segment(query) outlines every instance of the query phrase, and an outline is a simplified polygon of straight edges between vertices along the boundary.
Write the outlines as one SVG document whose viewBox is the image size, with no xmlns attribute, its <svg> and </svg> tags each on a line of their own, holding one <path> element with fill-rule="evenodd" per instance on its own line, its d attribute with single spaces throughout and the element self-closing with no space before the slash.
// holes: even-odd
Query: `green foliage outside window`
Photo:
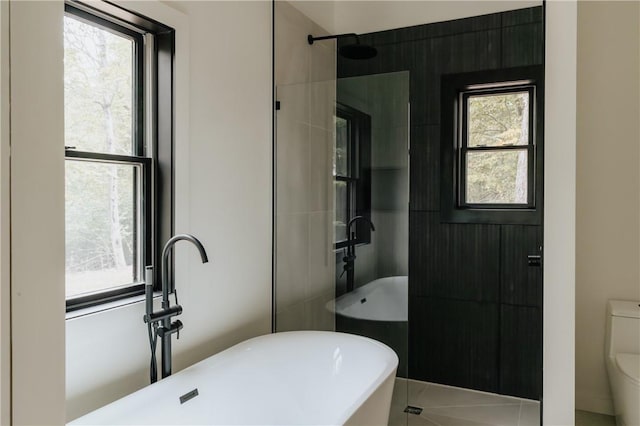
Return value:
<svg viewBox="0 0 640 426">
<path fill-rule="evenodd" d="M 476 95 L 467 97 L 467 128 L 462 130 L 467 132 L 467 145 L 469 149 L 466 153 L 466 188 L 465 201 L 470 204 L 526 204 L 528 197 L 528 154 L 527 147 L 529 143 L 529 92 L 516 92 L 504 94 Z M 472 150 L 475 148 L 495 148 L 495 150 Z M 520 149 L 500 149 L 505 147 L 523 147 Z"/>
</svg>

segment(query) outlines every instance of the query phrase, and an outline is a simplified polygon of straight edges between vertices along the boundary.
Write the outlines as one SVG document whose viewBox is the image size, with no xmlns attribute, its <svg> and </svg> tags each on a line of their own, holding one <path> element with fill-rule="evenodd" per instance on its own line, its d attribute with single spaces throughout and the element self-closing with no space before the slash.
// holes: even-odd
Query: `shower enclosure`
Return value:
<svg viewBox="0 0 640 426">
<path fill-rule="evenodd" d="M 337 79 L 336 96 L 336 126 L 334 164 L 334 239 L 336 272 L 335 285 L 336 290 L 335 315 L 337 331 L 350 332 L 374 338 L 392 347 L 399 356 L 398 374 L 405 378 L 407 373 L 408 229 L 409 182 L 409 76 L 407 71 Z M 365 223 L 355 221 L 351 233 L 344 226 L 355 217 L 367 217 L 375 227 L 375 232 Z M 348 156 L 352 156 L 351 173 L 346 168 Z M 349 257 L 349 247 L 352 253 L 353 259 Z"/>
<path fill-rule="evenodd" d="M 274 149 L 274 331 L 327 330 L 358 334 L 383 342 L 396 351 L 399 362 L 389 425 L 470 423 L 535 425 L 540 423 L 542 336 L 542 173 L 543 13 L 540 5 L 504 2 L 478 16 L 469 16 L 464 2 L 395 2 L 393 11 L 384 9 L 386 2 L 274 1 L 274 86 L 276 95 Z M 432 23 L 431 14 L 458 19 Z M 367 13 L 377 16 L 379 21 L 354 19 Z M 403 7 L 406 25 L 397 28 Z"/>
</svg>

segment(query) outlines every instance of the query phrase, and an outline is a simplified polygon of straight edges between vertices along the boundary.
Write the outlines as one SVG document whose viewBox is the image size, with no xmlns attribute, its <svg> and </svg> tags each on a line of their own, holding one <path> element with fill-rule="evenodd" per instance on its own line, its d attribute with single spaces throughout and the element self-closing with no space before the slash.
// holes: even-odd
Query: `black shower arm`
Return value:
<svg viewBox="0 0 640 426">
<path fill-rule="evenodd" d="M 359 43 L 359 38 L 357 34 L 355 33 L 344 33 L 346 34 L 332 35 L 327 36 L 313 37 L 310 33 L 307 38 L 309 45 L 311 45 L 316 41 L 331 39 L 335 39 L 347 37 L 356 37 L 356 39 Z"/>
</svg>

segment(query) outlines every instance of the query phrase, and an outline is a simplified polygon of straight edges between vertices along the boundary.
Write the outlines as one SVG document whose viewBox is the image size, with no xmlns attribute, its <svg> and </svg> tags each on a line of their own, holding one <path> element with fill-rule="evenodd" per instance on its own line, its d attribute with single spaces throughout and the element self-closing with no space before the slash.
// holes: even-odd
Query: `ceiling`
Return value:
<svg viewBox="0 0 640 426">
<path fill-rule="evenodd" d="M 478 0 L 444 1 L 368 0 L 290 0 L 291 4 L 330 33 L 335 34 L 355 32 L 360 34 L 436 22 L 481 15 L 510 10 L 542 5 L 542 0 L 520 0 L 488 1 Z"/>
</svg>

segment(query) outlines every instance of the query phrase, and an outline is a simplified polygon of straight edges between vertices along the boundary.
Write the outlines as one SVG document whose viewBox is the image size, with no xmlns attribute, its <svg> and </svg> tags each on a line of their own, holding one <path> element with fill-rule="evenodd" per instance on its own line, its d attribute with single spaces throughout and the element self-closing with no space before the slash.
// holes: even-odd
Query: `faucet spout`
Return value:
<svg viewBox="0 0 640 426">
<path fill-rule="evenodd" d="M 350 228 L 354 222 L 355 222 L 358 220 L 362 220 L 369 223 L 370 227 L 372 231 L 375 231 L 375 227 L 371 220 L 364 216 L 359 215 L 354 217 L 348 222 L 347 227 L 349 231 L 350 229 Z"/>
<path fill-rule="evenodd" d="M 153 317 L 162 324 L 156 331 L 161 340 L 162 346 L 161 350 L 162 356 L 162 379 L 171 375 L 172 362 L 171 359 L 171 335 L 178 332 L 183 328 L 183 324 L 179 320 L 172 322 L 171 318 L 182 313 L 182 308 L 178 303 L 176 294 L 176 306 L 170 308 L 169 293 L 175 293 L 174 287 L 170 281 L 169 276 L 169 259 L 172 247 L 179 241 L 187 241 L 195 245 L 199 252 L 203 263 L 208 263 L 208 258 L 205 249 L 199 240 L 193 236 L 188 234 L 178 234 L 169 239 L 164 246 L 162 253 L 162 309 L 158 316 Z"/>
<path fill-rule="evenodd" d="M 169 239 L 164 246 L 162 252 L 162 281 L 163 303 L 166 301 L 168 305 L 168 296 L 173 290 L 169 278 L 169 256 L 174 245 L 179 241 L 188 241 L 195 245 L 199 252 L 201 257 L 202 263 L 208 263 L 208 257 L 205 249 L 201 242 L 194 236 L 187 234 L 178 234 Z"/>
<path fill-rule="evenodd" d="M 364 216 L 359 215 L 361 216 L 356 216 L 351 219 L 347 224 L 347 238 L 350 238 L 351 234 L 350 230 L 352 225 L 357 221 L 362 220 L 369 223 L 371 230 L 371 231 L 375 231 L 375 227 L 371 220 Z"/>
<path fill-rule="evenodd" d="M 346 288 L 348 293 L 354 289 L 355 271 L 354 272 L 356 255 L 355 254 L 355 242 L 356 244 L 355 232 L 351 233 L 351 228 L 354 223 L 359 220 L 365 221 L 369 224 L 371 231 L 375 231 L 375 226 L 369 218 L 360 215 L 353 218 L 347 222 L 347 247 L 345 256 L 343 257 L 344 265 L 343 269 L 347 274 L 347 281 Z"/>
</svg>

